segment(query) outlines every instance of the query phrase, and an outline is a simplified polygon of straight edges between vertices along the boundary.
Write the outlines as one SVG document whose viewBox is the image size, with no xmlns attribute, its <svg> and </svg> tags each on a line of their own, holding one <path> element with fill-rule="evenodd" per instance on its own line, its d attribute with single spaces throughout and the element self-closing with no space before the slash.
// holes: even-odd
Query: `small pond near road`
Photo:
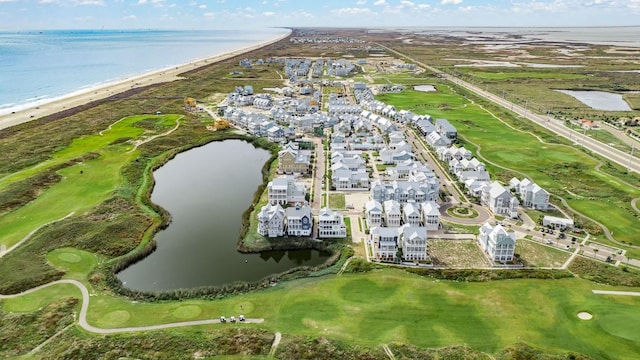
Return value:
<svg viewBox="0 0 640 360">
<path fill-rule="evenodd" d="M 250 205 L 257 187 L 262 183 L 261 169 L 270 157 L 269 152 L 237 139 L 211 143 L 182 153 L 154 172 L 156 183 L 150 199 L 171 213 L 172 221 L 168 228 L 156 234 L 157 250 L 144 259 L 119 273 L 118 277 L 127 288 L 150 291 L 156 291 L 205 286 L 216 286 L 238 281 L 256 281 L 270 275 L 288 270 L 297 266 L 315 266 L 323 263 L 329 255 L 315 250 L 273 251 L 257 254 L 244 254 L 237 252 L 236 247 L 243 213 Z"/>
<path fill-rule="evenodd" d="M 598 91 L 586 91 L 564 90 L 555 90 L 557 91 L 571 96 L 588 106 L 596 110 L 613 111 L 632 111 L 629 105 L 620 94 Z"/>
</svg>

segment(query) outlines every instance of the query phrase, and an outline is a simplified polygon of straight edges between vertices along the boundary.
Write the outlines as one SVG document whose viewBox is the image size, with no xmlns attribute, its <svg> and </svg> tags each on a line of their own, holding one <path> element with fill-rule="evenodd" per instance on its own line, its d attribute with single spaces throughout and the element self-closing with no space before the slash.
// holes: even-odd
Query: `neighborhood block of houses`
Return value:
<svg viewBox="0 0 640 360">
<path fill-rule="evenodd" d="M 227 120 L 250 133 L 284 145 L 278 155 L 278 174 L 284 175 L 271 180 L 267 186 L 268 202 L 258 213 L 258 233 L 269 237 L 292 236 L 312 236 L 314 225 L 313 211 L 305 201 L 307 190 L 304 184 L 296 182 L 295 177 L 311 173 L 311 151 L 302 149 L 292 140 L 305 134 L 321 134 L 328 128 L 331 135 L 328 147 L 330 151 L 330 185 L 333 190 L 343 192 L 368 191 L 371 199 L 363 206 L 374 258 L 386 261 L 423 261 L 428 259 L 428 232 L 440 230 L 439 181 L 432 170 L 415 156 L 412 146 L 405 137 L 400 124 L 412 125 L 466 193 L 498 216 L 517 218 L 520 206 L 544 211 L 549 208 L 549 193 L 530 180 L 513 178 L 506 186 L 497 181 L 492 181 L 484 163 L 473 156 L 472 152 L 456 144 L 458 136 L 456 128 L 446 119 L 434 119 L 430 116 L 396 108 L 375 99 L 372 89 L 366 83 L 320 80 L 320 75 L 345 76 L 355 69 L 354 63 L 343 59 L 289 59 L 273 58 L 258 62 L 243 60 L 241 65 L 246 67 L 272 62 L 282 62 L 289 85 L 275 91 L 282 96 L 255 93 L 252 85 L 238 87 L 228 95 L 220 111 Z M 489 259 L 496 262 L 511 262 L 515 246 L 515 236 L 500 226 L 487 223 L 480 228 L 478 243 Z M 347 236 L 342 213 L 323 207 L 317 215 L 317 238 L 338 238 Z M 376 179 L 368 169 L 366 158 L 373 153 L 382 166 Z M 560 228 L 572 226 L 566 219 L 545 217 L 545 225 Z M 319 85 L 338 88 L 337 92 L 323 97 Z M 341 91 L 348 86 L 352 88 L 355 104 Z M 388 86 L 385 91 L 402 91 L 401 87 Z M 321 111 L 321 99 L 325 102 L 327 112 Z"/>
</svg>

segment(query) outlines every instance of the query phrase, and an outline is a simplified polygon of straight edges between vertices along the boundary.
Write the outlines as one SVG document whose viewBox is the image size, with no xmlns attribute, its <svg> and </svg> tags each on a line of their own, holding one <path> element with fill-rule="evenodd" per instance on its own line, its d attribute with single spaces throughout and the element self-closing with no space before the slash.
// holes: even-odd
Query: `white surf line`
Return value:
<svg viewBox="0 0 640 360">
<path fill-rule="evenodd" d="M 87 331 L 100 334 L 114 334 L 119 333 L 158 330 L 180 327 L 215 324 L 219 324 L 221 319 L 212 319 L 189 321 L 163 324 L 146 326 L 119 328 L 109 328 L 111 329 L 100 328 L 90 325 L 87 321 L 87 315 L 88 311 L 90 294 L 86 286 L 77 280 L 69 279 L 63 279 L 39 286 L 35 288 L 27 290 L 21 293 L 10 295 L 0 295 L 0 299 L 9 299 L 19 297 L 45 288 L 51 286 L 59 284 L 69 284 L 74 285 L 80 289 L 82 296 L 82 304 L 78 321 L 78 325 Z M 265 319 L 257 318 L 246 318 L 245 323 L 263 323 Z"/>
<path fill-rule="evenodd" d="M 595 294 L 602 295 L 607 295 L 628 296 L 640 296 L 640 292 L 626 291 L 618 291 L 598 290 L 593 290 L 591 291 Z"/>
<path fill-rule="evenodd" d="M 4 251 L 0 251 L 0 258 L 4 257 L 6 255 L 17 248 L 19 246 L 26 241 L 36 232 L 42 228 L 46 226 L 66 219 L 74 215 L 75 211 L 70 213 L 64 217 L 56 220 L 51 221 L 40 226 L 33 230 L 24 237 L 17 243 L 8 249 Z"/>
</svg>

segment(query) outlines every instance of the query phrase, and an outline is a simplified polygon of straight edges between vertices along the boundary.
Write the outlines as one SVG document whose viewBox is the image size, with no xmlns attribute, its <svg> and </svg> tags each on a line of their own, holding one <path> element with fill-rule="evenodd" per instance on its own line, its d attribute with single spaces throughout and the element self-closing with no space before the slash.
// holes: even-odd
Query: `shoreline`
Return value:
<svg viewBox="0 0 640 360">
<path fill-rule="evenodd" d="M 267 46 L 284 39 L 291 35 L 292 31 L 290 30 L 286 34 L 250 46 L 204 58 L 191 61 L 183 64 L 141 74 L 84 89 L 78 90 L 46 102 L 27 107 L 14 112 L 0 115 L 0 131 L 15 126 L 78 107 L 89 103 L 107 98 L 130 90 L 182 79 L 179 75 L 198 68 L 216 63 Z"/>
</svg>

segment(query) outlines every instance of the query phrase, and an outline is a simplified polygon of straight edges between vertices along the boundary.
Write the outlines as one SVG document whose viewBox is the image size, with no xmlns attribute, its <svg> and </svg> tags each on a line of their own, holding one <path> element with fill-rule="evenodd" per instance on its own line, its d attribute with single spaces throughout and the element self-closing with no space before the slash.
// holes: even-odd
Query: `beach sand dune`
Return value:
<svg viewBox="0 0 640 360">
<path fill-rule="evenodd" d="M 72 113 L 71 109 L 86 105 L 92 102 L 104 99 L 136 89 L 144 88 L 151 85 L 179 80 L 179 74 L 231 58 L 266 46 L 288 37 L 290 32 L 277 38 L 248 47 L 212 57 L 191 62 L 174 67 L 160 70 L 133 77 L 120 81 L 95 87 L 82 92 L 78 92 L 47 103 L 8 114 L 0 115 L 0 130 L 48 116 L 59 113 Z"/>
</svg>

